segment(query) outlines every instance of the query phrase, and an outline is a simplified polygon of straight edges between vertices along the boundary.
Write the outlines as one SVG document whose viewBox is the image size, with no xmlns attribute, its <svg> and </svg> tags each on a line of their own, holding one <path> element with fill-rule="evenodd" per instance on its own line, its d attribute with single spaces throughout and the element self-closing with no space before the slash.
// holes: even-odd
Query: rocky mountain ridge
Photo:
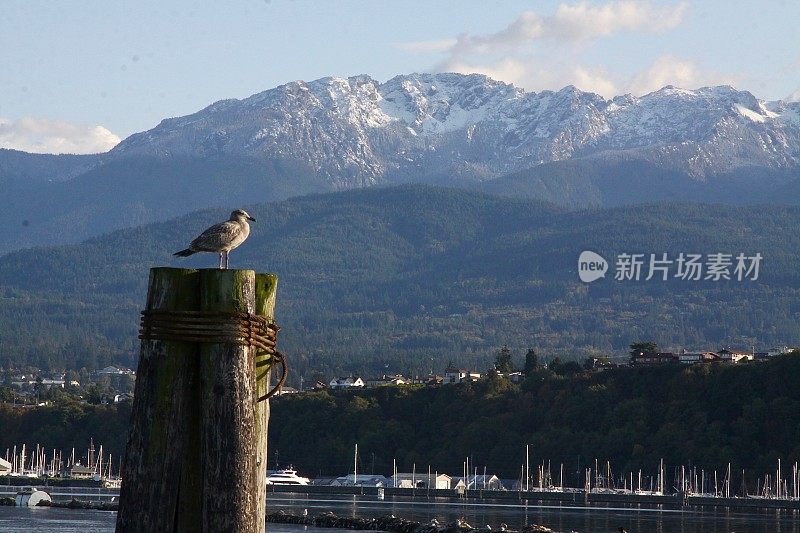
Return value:
<svg viewBox="0 0 800 533">
<path fill-rule="evenodd" d="M 529 92 L 484 76 L 448 73 L 400 75 L 382 84 L 366 75 L 346 78 L 329 77 L 310 82 L 296 81 L 254 95 L 243 100 L 222 100 L 192 115 L 164 120 L 156 128 L 131 136 L 115 148 L 110 155 L 213 156 L 234 154 L 288 159 L 306 162 L 335 188 L 351 188 L 449 175 L 455 179 L 484 180 L 550 162 L 596 156 L 644 160 L 702 179 L 745 167 L 791 168 L 800 166 L 800 102 L 763 102 L 750 93 L 725 86 L 686 90 L 669 86 L 641 97 L 625 95 L 609 99 L 568 86 L 558 91 Z"/>
</svg>

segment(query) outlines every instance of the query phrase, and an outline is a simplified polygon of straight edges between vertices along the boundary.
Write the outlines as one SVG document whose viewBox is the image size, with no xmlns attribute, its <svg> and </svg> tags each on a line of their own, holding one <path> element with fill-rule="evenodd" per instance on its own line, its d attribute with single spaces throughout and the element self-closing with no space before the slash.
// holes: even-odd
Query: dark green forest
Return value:
<svg viewBox="0 0 800 533">
<path fill-rule="evenodd" d="M 448 361 L 482 371 L 490 366 L 499 347 L 507 343 L 518 366 L 527 347 L 536 349 L 545 360 L 558 356 L 566 360 L 602 355 L 623 358 L 631 341 L 651 339 L 667 350 L 795 344 L 800 336 L 800 278 L 796 259 L 800 254 L 800 208 L 773 206 L 737 207 L 694 204 L 666 204 L 568 211 L 540 201 L 503 198 L 460 190 L 414 185 L 311 196 L 247 207 L 257 221 L 247 242 L 231 254 L 231 267 L 279 273 L 277 319 L 283 328 L 278 342 L 291 364 L 290 384 L 349 372 L 362 374 L 441 372 Z M 197 255 L 186 261 L 170 256 L 204 228 L 228 215 L 226 209 L 200 211 L 168 222 L 119 231 L 76 245 L 31 249 L 0 256 L 0 367 L 32 365 L 42 368 L 96 368 L 111 364 L 136 365 L 138 312 L 143 305 L 149 268 L 158 265 L 213 267 L 217 261 L 212 255 Z M 610 259 L 619 253 L 760 253 L 764 256 L 758 281 L 615 281 L 612 274 L 587 286 L 577 279 L 577 257 L 588 248 Z"/>
<path fill-rule="evenodd" d="M 598 206 L 609 207 L 659 202 L 705 202 L 733 206 L 761 204 L 797 205 L 800 191 L 800 177 L 796 169 L 777 170 L 764 168 L 750 167 L 716 175 L 700 181 L 678 169 L 638 159 L 620 159 L 602 154 L 593 156 L 550 162 L 494 179 L 477 183 L 475 188 L 489 193 L 518 198 L 534 198 L 565 206 L 578 207 Z"/>
<path fill-rule="evenodd" d="M 479 470 L 516 480 L 525 459 L 525 444 L 530 445 L 532 463 L 550 460 L 556 470 L 561 463 L 565 464 L 565 483 L 582 486 L 577 474 L 596 460 L 609 460 L 616 475 L 639 470 L 654 475 L 662 457 L 669 477 L 679 464 L 723 472 L 730 461 L 739 489 L 742 468 L 755 493 L 755 478 L 774 471 L 778 457 L 790 464 L 800 460 L 800 355 L 783 355 L 764 363 L 741 365 L 708 364 L 688 367 L 677 364 L 650 368 L 623 368 L 564 377 L 540 368 L 518 386 L 501 377 L 471 384 L 430 387 L 388 387 L 352 392 L 321 392 L 281 396 L 273 400 L 270 424 L 270 461 L 290 464 L 310 475 L 342 475 L 352 471 L 354 443 L 359 445 L 359 472 L 390 475 L 394 459 L 400 471 L 425 471 L 429 468 L 458 475 L 467 456 Z"/>
</svg>

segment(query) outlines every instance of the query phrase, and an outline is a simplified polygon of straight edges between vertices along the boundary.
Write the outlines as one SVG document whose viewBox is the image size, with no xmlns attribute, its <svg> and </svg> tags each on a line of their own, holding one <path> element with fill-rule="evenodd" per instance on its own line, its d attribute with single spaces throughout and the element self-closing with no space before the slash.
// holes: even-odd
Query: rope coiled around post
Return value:
<svg viewBox="0 0 800 533">
<path fill-rule="evenodd" d="M 256 348 L 256 357 L 269 356 L 269 358 L 256 362 L 256 372 L 262 367 L 276 363 L 281 366 L 281 375 L 275 387 L 257 399 L 260 403 L 278 392 L 285 382 L 288 371 L 286 356 L 276 349 L 277 335 L 280 327 L 266 317 L 244 312 L 143 310 L 141 316 L 139 339 L 150 340 L 209 343 L 229 343 Z M 256 377 L 257 381 L 265 378 L 269 371 L 269 367 Z"/>
</svg>

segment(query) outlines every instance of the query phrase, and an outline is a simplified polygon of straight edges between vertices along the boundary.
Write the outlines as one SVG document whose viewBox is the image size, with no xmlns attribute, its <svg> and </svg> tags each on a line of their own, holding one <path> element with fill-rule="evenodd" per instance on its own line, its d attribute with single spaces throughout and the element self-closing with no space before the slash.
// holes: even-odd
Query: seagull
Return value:
<svg viewBox="0 0 800 533">
<path fill-rule="evenodd" d="M 232 212 L 228 221 L 216 224 L 207 229 L 190 243 L 189 247 L 173 254 L 174 256 L 185 257 L 201 252 L 215 252 L 219 253 L 220 262 L 219 269 L 228 269 L 228 253 L 244 242 L 249 235 L 250 231 L 249 221 L 256 221 L 247 212 L 241 209 L 237 209 Z"/>
</svg>

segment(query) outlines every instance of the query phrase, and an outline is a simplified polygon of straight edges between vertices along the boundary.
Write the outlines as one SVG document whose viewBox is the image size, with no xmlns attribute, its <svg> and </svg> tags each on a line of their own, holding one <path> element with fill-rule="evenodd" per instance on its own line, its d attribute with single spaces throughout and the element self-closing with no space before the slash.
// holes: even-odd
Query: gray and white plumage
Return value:
<svg viewBox="0 0 800 533">
<path fill-rule="evenodd" d="M 172 255 L 186 257 L 199 252 L 215 252 L 220 254 L 220 269 L 228 268 L 228 253 L 243 243 L 249 235 L 250 229 L 248 221 L 256 221 L 248 213 L 241 209 L 237 209 L 232 212 L 228 221 L 216 224 L 207 229 L 190 243 L 189 247 Z"/>
</svg>

